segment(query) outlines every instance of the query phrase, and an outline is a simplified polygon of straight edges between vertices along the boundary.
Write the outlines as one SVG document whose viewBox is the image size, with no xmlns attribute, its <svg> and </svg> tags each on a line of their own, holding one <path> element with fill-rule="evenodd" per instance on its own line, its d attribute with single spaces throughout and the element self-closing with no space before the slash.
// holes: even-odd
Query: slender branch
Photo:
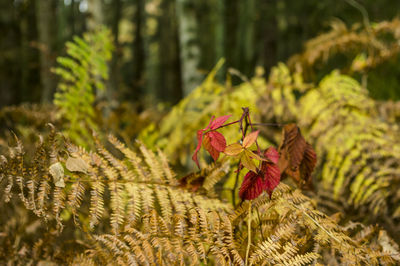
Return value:
<svg viewBox="0 0 400 266">
<path fill-rule="evenodd" d="M 224 127 L 229 126 L 233 124 L 238 123 L 240 122 L 240 118 L 239 120 L 232 122 L 229 123 L 221 126 L 217 128 L 219 129 Z"/>
<path fill-rule="evenodd" d="M 272 126 L 281 127 L 285 126 L 283 124 L 275 123 L 253 123 L 250 125 L 255 126 Z"/>
<path fill-rule="evenodd" d="M 252 125 L 250 115 L 248 112 L 246 119 L 248 119 L 250 126 L 253 132 L 253 123 Z M 261 154 L 261 150 L 258 143 L 257 138 L 255 142 L 256 144 L 257 148 L 257 152 L 259 156 Z"/>
<path fill-rule="evenodd" d="M 238 165 L 238 169 L 235 180 L 234 186 L 232 190 L 232 198 L 233 206 L 236 206 L 236 191 L 238 184 L 239 177 L 240 173 L 240 167 L 239 169 L 241 161 L 242 160 L 239 160 Z"/>
</svg>

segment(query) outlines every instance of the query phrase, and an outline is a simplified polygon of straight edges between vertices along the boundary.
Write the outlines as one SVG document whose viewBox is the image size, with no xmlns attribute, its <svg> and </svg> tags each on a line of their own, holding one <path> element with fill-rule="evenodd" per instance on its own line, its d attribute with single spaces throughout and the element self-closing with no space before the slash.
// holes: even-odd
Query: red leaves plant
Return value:
<svg viewBox="0 0 400 266">
<path fill-rule="evenodd" d="M 216 118 L 212 117 L 207 127 L 197 131 L 197 139 L 198 143 L 192 158 L 199 167 L 197 155 L 202 145 L 203 145 L 215 162 L 219 157 L 220 153 L 223 152 L 227 155 L 239 159 L 237 173 L 239 178 L 239 173 L 244 167 L 249 170 L 246 174 L 239 190 L 239 196 L 244 200 L 252 200 L 256 198 L 264 191 L 268 193 L 270 198 L 282 177 L 289 176 L 295 180 L 300 186 L 312 188 L 311 175 L 315 167 L 317 161 L 315 152 L 310 144 L 306 142 L 299 129 L 296 124 L 289 124 L 284 126 L 282 134 L 282 139 L 278 152 L 274 147 L 270 147 L 261 153 L 257 140 L 259 131 L 254 131 L 246 135 L 249 125 L 252 130 L 254 125 L 264 125 L 262 124 L 252 124 L 251 121 L 248 108 L 243 108 L 243 114 L 239 120 L 226 124 L 224 123 L 231 117 L 229 115 Z M 220 133 L 215 130 L 230 125 L 239 123 L 242 134 L 242 143 L 234 143 L 227 146 L 225 137 Z M 195 180 L 191 181 L 184 179 L 181 184 L 193 184 L 196 191 L 199 186 Z M 253 144 L 257 144 L 257 152 L 250 149 Z M 233 195 L 233 203 L 235 202 Z"/>
</svg>

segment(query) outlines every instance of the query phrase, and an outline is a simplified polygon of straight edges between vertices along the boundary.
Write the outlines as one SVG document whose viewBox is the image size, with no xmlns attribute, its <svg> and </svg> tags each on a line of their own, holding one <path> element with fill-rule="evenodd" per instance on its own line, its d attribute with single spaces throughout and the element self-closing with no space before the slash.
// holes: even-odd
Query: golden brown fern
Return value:
<svg viewBox="0 0 400 266">
<path fill-rule="evenodd" d="M 300 192 L 282 184 L 274 192 L 271 200 L 266 193 L 252 202 L 245 202 L 236 208 L 220 199 L 214 197 L 217 191 L 208 191 L 219 179 L 217 171 L 232 172 L 227 166 L 203 171 L 205 181 L 202 188 L 195 192 L 180 185 L 162 152 L 154 153 L 139 143 L 139 152 L 133 151 L 111 136 L 106 150 L 101 141 L 95 139 L 97 149 L 94 153 L 75 146 L 57 135 L 53 128 L 49 137 L 40 140 L 32 161 L 24 161 L 22 142 L 17 139 L 7 158 L 3 156 L 0 172 L 2 189 L 5 193 L 5 199 L 17 209 L 29 210 L 47 221 L 47 226 L 40 223 L 32 245 L 25 244 L 26 254 L 38 254 L 33 256 L 31 262 L 37 263 L 42 259 L 65 263 L 114 264 L 128 265 L 157 264 L 194 264 L 243 265 L 247 258 L 249 263 L 272 265 L 303 265 L 313 262 L 325 263 L 332 259 L 340 263 L 378 264 L 398 261 L 398 248 L 384 231 L 361 231 L 354 241 L 351 232 L 316 209 L 314 202 Z M 4 243 L 8 249 L 0 249 L 0 258 L 5 261 L 7 254 L 22 252 L 18 243 L 15 247 Z M 8 239 L 18 239 L 13 229 L 0 226 L 0 230 L 6 234 Z M 249 203 L 252 207 L 251 228 L 247 227 Z M 65 227 L 61 234 L 54 231 L 56 225 Z M 60 252 L 68 247 L 67 255 L 63 258 Z M 251 235 L 251 243 L 248 250 L 248 231 Z M 1 205 L 6 211 L 8 205 Z M 381 237 L 375 240 L 377 232 Z M 16 261 L 25 261 L 18 257 Z"/>
</svg>

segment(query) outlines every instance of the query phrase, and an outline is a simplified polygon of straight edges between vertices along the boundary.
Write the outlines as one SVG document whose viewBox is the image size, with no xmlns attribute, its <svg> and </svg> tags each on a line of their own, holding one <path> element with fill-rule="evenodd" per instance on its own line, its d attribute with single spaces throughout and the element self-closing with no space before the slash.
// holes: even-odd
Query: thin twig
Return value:
<svg viewBox="0 0 400 266">
<path fill-rule="evenodd" d="M 240 169 L 239 169 L 241 161 L 240 159 L 238 163 L 238 168 L 235 180 L 234 186 L 232 190 L 232 196 L 233 206 L 236 206 L 236 191 L 238 184 L 239 177 L 240 173 Z"/>
<path fill-rule="evenodd" d="M 272 126 L 281 127 L 285 126 L 283 124 L 273 123 L 252 123 L 252 126 Z"/>
</svg>

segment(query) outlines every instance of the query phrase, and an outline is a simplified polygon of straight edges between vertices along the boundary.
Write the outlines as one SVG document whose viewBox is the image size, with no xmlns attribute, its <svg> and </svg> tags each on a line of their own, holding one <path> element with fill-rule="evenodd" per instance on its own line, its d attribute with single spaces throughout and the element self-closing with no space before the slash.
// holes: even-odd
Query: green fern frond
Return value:
<svg viewBox="0 0 400 266">
<path fill-rule="evenodd" d="M 113 47 L 111 33 L 109 29 L 101 28 L 94 32 L 84 34 L 83 38 L 78 37 L 74 37 L 73 41 L 66 44 L 67 52 L 68 57 L 58 57 L 57 60 L 59 66 L 52 71 L 62 77 L 58 90 L 54 96 L 54 103 L 58 108 L 58 115 L 68 122 L 68 127 L 64 130 L 70 138 L 80 145 L 88 147 L 91 140 L 91 130 L 97 131 L 98 127 L 95 121 L 95 114 L 94 103 L 96 96 L 96 92 L 103 91 L 105 88 L 104 82 L 108 79 L 108 68 L 107 63 L 111 58 Z"/>
</svg>

